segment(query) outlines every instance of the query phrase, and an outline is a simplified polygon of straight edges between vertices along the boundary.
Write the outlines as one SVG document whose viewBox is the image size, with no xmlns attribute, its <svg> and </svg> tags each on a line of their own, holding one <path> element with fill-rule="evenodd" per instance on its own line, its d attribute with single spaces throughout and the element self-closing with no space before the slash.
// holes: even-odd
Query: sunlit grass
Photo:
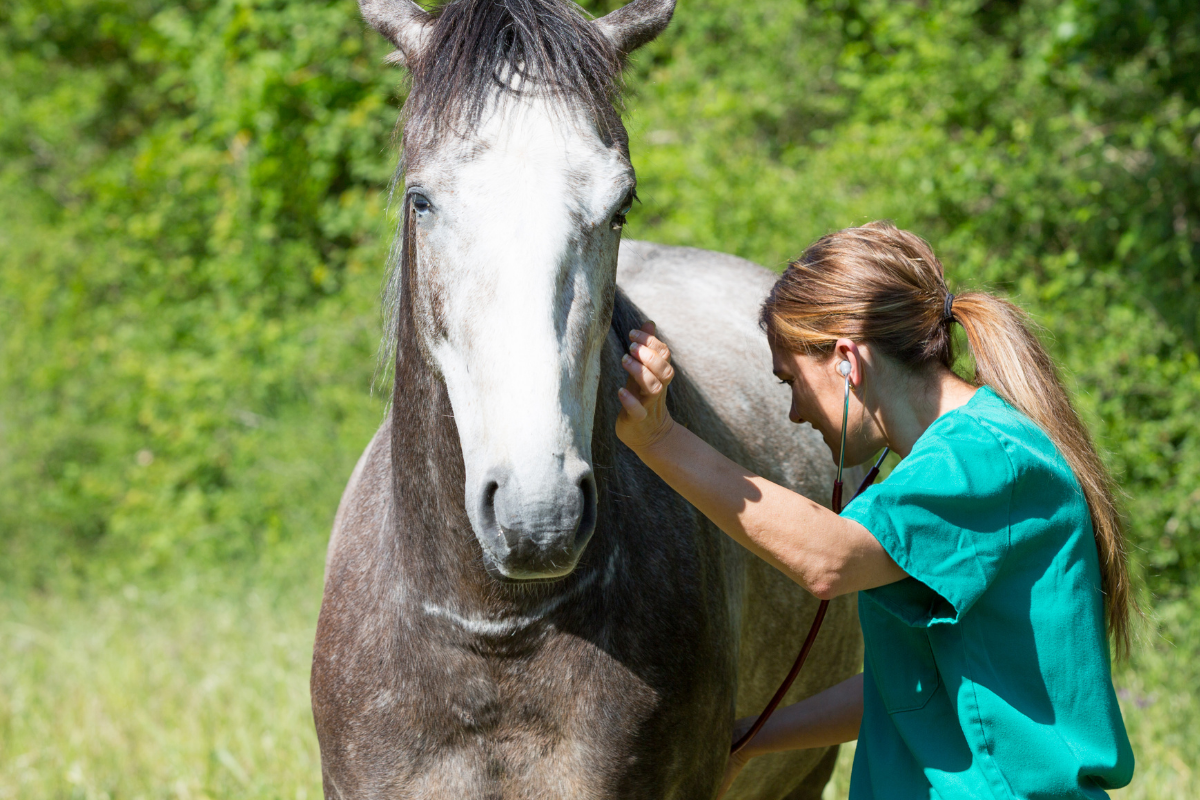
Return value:
<svg viewBox="0 0 1200 800">
<path fill-rule="evenodd" d="M 50 597 L 20 601 L 4 598 L 0 616 L 0 798 L 283 798 L 294 800 L 321 797 L 319 759 L 309 706 L 307 683 L 319 588 L 307 593 L 246 591 L 232 597 L 202 590 L 147 594 L 131 587 L 119 595 L 91 602 Z"/>
<path fill-rule="evenodd" d="M 1116 682 L 1126 724 L 1137 760 L 1137 767 L 1132 785 L 1115 795 L 1125 800 L 1174 800 L 1200 797 L 1200 704 L 1195 693 L 1200 683 L 1200 621 L 1194 615 L 1195 601 L 1180 601 L 1159 607 L 1151 614 L 1158 620 L 1153 631 L 1142 636 L 1131 659 L 1116 671 Z"/>
<path fill-rule="evenodd" d="M 40 595 L 0 597 L 0 799 L 203 798 L 320 798 L 319 757 L 310 713 L 307 684 L 319 591 L 319 574 L 284 589 L 265 587 L 178 586 L 156 591 L 127 587 L 101 599 Z M 1196 765 L 1200 763 L 1200 708 L 1193 689 L 1200 681 L 1197 640 L 1187 619 L 1166 619 L 1162 635 L 1143 645 L 1131 663 L 1118 669 L 1119 693 L 1139 764 L 1132 786 L 1113 795 L 1124 800 L 1169 800 L 1200 796 Z M 846 746 L 824 798 L 846 799 L 854 747 Z"/>
</svg>

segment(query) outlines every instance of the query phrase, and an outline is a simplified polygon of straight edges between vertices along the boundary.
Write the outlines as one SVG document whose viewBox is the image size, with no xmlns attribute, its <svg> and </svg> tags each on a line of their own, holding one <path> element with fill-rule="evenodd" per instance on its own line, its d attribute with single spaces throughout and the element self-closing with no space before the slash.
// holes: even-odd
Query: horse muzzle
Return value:
<svg viewBox="0 0 1200 800">
<path fill-rule="evenodd" d="M 595 529 L 597 513 L 597 489 L 591 468 L 581 461 L 574 465 L 564 465 L 553 474 L 536 481 L 522 480 L 512 470 L 492 470 L 483 482 L 476 496 L 475 532 L 482 547 L 485 566 L 492 576 L 505 581 L 548 581 L 565 577 L 572 572 Z"/>
</svg>

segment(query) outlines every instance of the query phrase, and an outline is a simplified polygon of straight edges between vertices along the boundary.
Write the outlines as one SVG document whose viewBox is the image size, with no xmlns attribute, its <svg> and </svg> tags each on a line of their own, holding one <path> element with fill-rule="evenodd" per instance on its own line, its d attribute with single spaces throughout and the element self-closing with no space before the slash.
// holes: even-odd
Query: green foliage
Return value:
<svg viewBox="0 0 1200 800">
<path fill-rule="evenodd" d="M 388 47 L 359 21 L 353 3 L 208 2 L 17 1 L 0 9 L 0 314 L 4 320 L 0 380 L 0 523 L 4 573 L 23 584 L 77 576 L 165 574 L 199 564 L 253 563 L 271 548 L 320 547 L 344 476 L 383 410 L 368 394 L 378 333 L 375 301 L 391 226 L 386 189 L 397 156 L 388 139 L 402 95 L 399 73 L 381 66 Z M 947 0 L 921 5 L 868 0 L 766 0 L 754 3 L 683 2 L 668 33 L 636 57 L 628 76 L 628 119 L 644 204 L 631 218 L 630 235 L 735 252 L 777 267 L 822 232 L 883 216 L 925 234 L 942 253 L 954 285 L 984 285 L 1012 294 L 1041 320 L 1083 411 L 1124 488 L 1139 563 L 1156 595 L 1183 597 L 1200 561 L 1200 412 L 1196 411 L 1200 233 L 1200 109 L 1197 104 L 1200 10 L 1181 0 Z M 596 14 L 617 3 L 589 3 Z"/>
<path fill-rule="evenodd" d="M 0 470 L 0 527 L 4 532 L 4 570 L 30 581 L 99 564 L 135 573 L 248 559 L 297 534 L 313 537 L 330 522 L 344 476 L 382 413 L 367 395 L 377 338 L 375 295 L 387 236 L 383 192 L 393 168 L 386 146 L 394 115 L 396 73 L 379 66 L 387 50 L 344 4 L 223 3 L 186 4 L 71 2 L 19 5 L 1 14 L 0 103 L 6 111 L 0 133 L 0 282 L 4 325 Z"/>
<path fill-rule="evenodd" d="M 353 2 L 14 0 L 0 6 L 0 585 L 0 796 L 314 796 L 317 771 L 303 684 L 323 548 L 341 487 L 384 410 L 370 392 L 379 333 L 377 298 L 392 227 L 386 194 L 397 156 L 391 141 L 403 76 L 381 64 L 389 48 L 360 22 Z M 1140 768 L 1129 798 L 1194 796 L 1195 657 L 1200 645 L 1191 610 L 1200 596 L 1200 290 L 1200 6 L 1192 0 L 942 0 L 918 4 L 865 0 L 681 0 L 672 28 L 635 57 L 628 74 L 627 121 L 644 204 L 631 214 L 628 235 L 734 252 L 778 269 L 820 233 L 884 217 L 930 238 L 948 266 L 952 287 L 988 287 L 1011 294 L 1040 320 L 1080 407 L 1124 490 L 1136 565 L 1154 599 L 1157 628 L 1117 677 Z M 589 0 L 589 12 L 611 10 L 621 0 Z M 84 601 L 60 599 L 74 585 L 85 586 Z"/>
</svg>

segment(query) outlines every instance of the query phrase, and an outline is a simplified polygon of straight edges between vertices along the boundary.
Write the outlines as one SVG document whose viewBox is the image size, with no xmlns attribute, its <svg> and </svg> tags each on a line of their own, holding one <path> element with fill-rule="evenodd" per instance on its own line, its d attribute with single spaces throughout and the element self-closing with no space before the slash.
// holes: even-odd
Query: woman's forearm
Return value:
<svg viewBox="0 0 1200 800">
<path fill-rule="evenodd" d="M 636 452 L 661 478 L 731 537 L 821 598 L 825 598 L 898 580 L 905 576 L 869 532 L 856 522 L 844 519 L 810 499 L 752 473 L 732 461 L 677 423 L 654 444 Z"/>
<path fill-rule="evenodd" d="M 795 704 L 777 710 L 746 748 L 747 757 L 753 757 L 773 752 L 829 746 L 855 740 L 858 736 L 863 710 L 863 677 L 860 673 L 820 693 Z M 735 732 L 747 730 L 756 718 L 750 717 L 735 723 Z"/>
</svg>

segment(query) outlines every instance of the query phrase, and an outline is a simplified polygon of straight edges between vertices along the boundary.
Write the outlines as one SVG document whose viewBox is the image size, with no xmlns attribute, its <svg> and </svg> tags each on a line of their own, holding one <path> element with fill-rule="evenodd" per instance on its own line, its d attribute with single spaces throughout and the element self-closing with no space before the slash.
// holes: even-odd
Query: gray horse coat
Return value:
<svg viewBox="0 0 1200 800">
<path fill-rule="evenodd" d="M 665 26 L 671 2 L 639 0 L 594 23 L 569 18 L 559 0 L 459 0 L 434 18 L 407 3 L 363 2 L 366 17 L 396 44 L 415 76 L 406 133 L 407 188 L 394 289 L 395 382 L 389 415 L 357 464 L 336 514 L 310 684 L 327 798 L 711 798 L 724 771 L 734 718 L 758 712 L 787 672 L 816 606 L 815 598 L 731 541 L 656 477 L 614 435 L 626 332 L 649 317 L 672 348 L 677 372 L 667 400 L 675 418 L 747 468 L 825 503 L 835 472 L 827 449 L 811 428 L 788 423 L 789 393 L 776 383 L 756 312 L 774 276 L 760 267 L 726 255 L 619 240 L 634 181 L 619 119 L 554 112 L 550 100 L 513 90 L 504 114 L 485 111 L 469 140 L 437 141 L 427 89 L 421 53 L 458 58 L 470 36 L 483 59 L 495 57 L 489 36 L 543 36 L 520 52 L 524 70 L 560 69 L 577 51 L 626 53 Z M 751 761 L 730 798 L 818 798 L 832 766 L 833 750 L 780 754 Z M 862 653 L 852 597 L 836 599 L 791 701 L 841 681 L 857 670 Z M 537 209 L 536 218 L 471 216 L 498 186 L 518 209 Z M 505 77 L 512 53 L 480 73 Z"/>
<path fill-rule="evenodd" d="M 543 589 L 488 585 L 460 506 L 461 474 L 449 463 L 432 472 L 427 460 L 395 456 L 397 416 L 411 412 L 397 404 L 355 468 L 333 527 L 313 671 L 313 705 L 321 742 L 327 798 L 709 798 L 722 774 L 733 718 L 758 712 L 789 668 L 816 605 L 815 598 L 725 537 L 652 474 L 612 436 L 623 341 L 613 332 L 606 347 L 596 426 L 598 472 L 606 477 L 598 529 L 574 574 Z M 617 281 L 670 342 L 680 376 L 671 391 L 688 384 L 672 404 L 691 429 L 747 468 L 824 502 L 834 473 L 828 451 L 812 429 L 787 422 L 788 395 L 771 376 L 769 350 L 756 325 L 756 309 L 773 277 L 767 270 L 728 255 L 625 241 Z M 835 599 L 806 669 L 785 703 L 819 691 L 855 673 L 862 657 L 852 596 Z M 813 773 L 825 752 L 803 751 L 755 759 L 739 779 L 730 798 L 819 797 L 830 763 Z M 453 449 L 453 424 L 449 428 L 435 445 Z"/>
</svg>

